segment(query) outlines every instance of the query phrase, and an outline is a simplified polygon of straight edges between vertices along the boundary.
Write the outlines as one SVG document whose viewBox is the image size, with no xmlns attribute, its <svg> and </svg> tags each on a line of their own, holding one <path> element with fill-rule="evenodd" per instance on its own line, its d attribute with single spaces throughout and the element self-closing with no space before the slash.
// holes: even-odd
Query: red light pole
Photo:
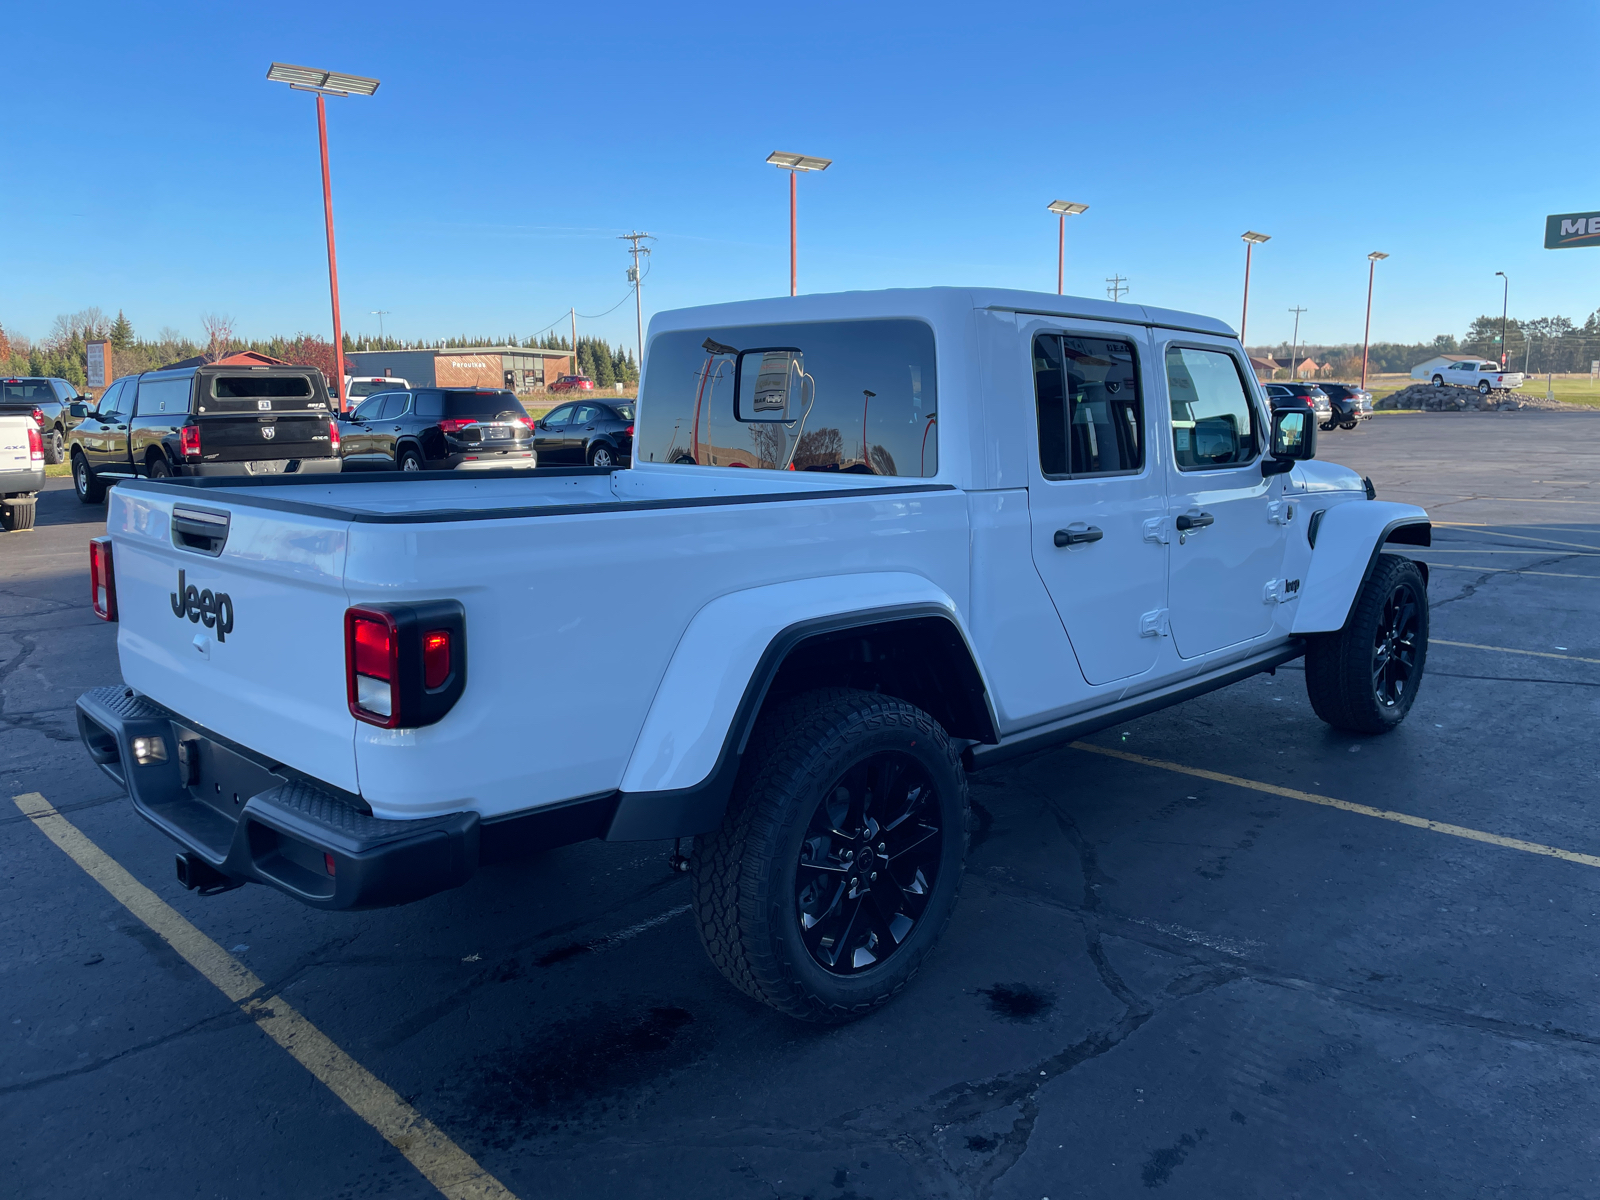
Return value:
<svg viewBox="0 0 1600 1200">
<path fill-rule="evenodd" d="M 1064 261 L 1065 217 L 1069 215 L 1079 215 L 1087 211 L 1087 204 L 1057 200 L 1047 206 L 1047 210 L 1059 215 L 1058 266 L 1058 295 L 1064 294 Z"/>
<path fill-rule="evenodd" d="M 1245 269 L 1243 302 L 1240 331 L 1241 348 L 1245 348 L 1245 340 L 1248 310 L 1248 294 L 1253 246 L 1270 240 L 1270 236 L 1252 231 L 1247 231 L 1240 236 L 1247 246 L 1246 265 Z"/>
<path fill-rule="evenodd" d="M 1364 333 L 1362 371 L 1360 387 L 1365 391 L 1368 368 L 1368 353 L 1370 341 L 1370 319 L 1375 269 L 1376 262 L 1390 256 L 1382 252 L 1373 252 L 1368 255 L 1369 261 L 1369 286 Z"/>
<path fill-rule="evenodd" d="M 331 193 L 331 180 L 328 157 L 325 100 L 327 96 L 373 95 L 379 86 L 379 80 L 274 62 L 267 73 L 268 80 L 288 83 L 293 89 L 313 92 L 316 96 L 316 104 L 329 268 L 335 366 L 334 395 L 336 410 L 342 412 L 345 406 L 344 383 L 345 373 Z"/>
<path fill-rule="evenodd" d="M 823 171 L 831 165 L 833 160 L 785 152 L 772 152 L 765 161 L 770 164 L 790 171 L 790 274 L 791 296 L 797 295 L 797 173 L 803 171 Z"/>
</svg>

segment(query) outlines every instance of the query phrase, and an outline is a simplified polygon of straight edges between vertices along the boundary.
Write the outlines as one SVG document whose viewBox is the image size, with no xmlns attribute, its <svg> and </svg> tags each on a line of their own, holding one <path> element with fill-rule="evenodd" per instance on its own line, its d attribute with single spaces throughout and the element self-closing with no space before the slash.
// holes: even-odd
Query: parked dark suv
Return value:
<svg viewBox="0 0 1600 1200">
<path fill-rule="evenodd" d="M 82 399 L 76 387 L 67 380 L 54 377 L 11 377 L 0 379 L 0 415 L 32 415 L 39 427 L 46 464 L 52 465 L 64 462 L 66 439 L 77 420 L 69 412 L 71 404 Z"/>
<path fill-rule="evenodd" d="M 530 420 L 513 392 L 502 389 L 464 388 L 414 388 L 380 393 L 367 398 L 339 425 L 345 470 L 397 470 L 407 471 L 534 466 Z"/>
<path fill-rule="evenodd" d="M 534 424 L 534 446 L 540 466 L 585 465 L 612 467 L 631 460 L 634 430 L 634 405 L 630 402 L 605 403 L 595 400 L 583 400 L 558 406 Z"/>
<path fill-rule="evenodd" d="M 122 478 L 326 473 L 340 471 L 336 427 L 331 418 L 326 383 L 320 371 L 307 367 L 221 367 L 208 365 L 155 371 L 114 380 L 91 411 L 83 400 L 68 406 L 79 422 L 69 434 L 68 445 L 78 496 L 85 503 L 100 503 L 108 484 Z"/>
</svg>

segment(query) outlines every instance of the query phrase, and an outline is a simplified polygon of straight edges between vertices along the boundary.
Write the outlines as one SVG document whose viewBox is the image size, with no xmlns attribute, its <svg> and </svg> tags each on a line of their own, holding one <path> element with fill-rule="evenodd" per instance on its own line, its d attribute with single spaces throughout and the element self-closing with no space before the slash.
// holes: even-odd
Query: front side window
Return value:
<svg viewBox="0 0 1600 1200">
<path fill-rule="evenodd" d="M 635 461 L 917 477 L 931 477 L 938 473 L 937 399 L 934 338 L 930 326 L 917 320 L 875 319 L 680 331 L 658 335 L 649 346 L 649 367 L 638 404 Z M 740 411 L 735 411 L 736 377 Z"/>
<path fill-rule="evenodd" d="M 575 407 L 569 404 L 558 407 L 549 413 L 545 419 L 546 423 L 551 426 L 563 426 L 569 422 Z"/>
<path fill-rule="evenodd" d="M 377 419 L 382 406 L 384 397 L 380 395 L 365 401 L 355 409 L 351 418 L 358 421 L 368 421 Z"/>
<path fill-rule="evenodd" d="M 116 381 L 102 396 L 95 409 L 96 415 L 103 419 L 109 419 L 115 414 L 121 397 L 127 388 L 135 385 L 133 381 L 124 379 Z"/>
<path fill-rule="evenodd" d="M 1034 342 L 1034 365 L 1041 473 L 1050 478 L 1139 472 L 1144 464 L 1142 405 L 1138 383 L 1137 362 L 1133 345 L 1125 340 L 1064 335 L 1039 335 Z"/>
<path fill-rule="evenodd" d="M 409 399 L 408 394 L 403 392 L 385 394 L 383 398 L 379 419 L 387 419 L 398 418 L 405 413 Z"/>
<path fill-rule="evenodd" d="M 1235 358 L 1224 352 L 1173 346 L 1166 351 L 1166 366 L 1176 464 L 1181 470 L 1213 469 L 1241 465 L 1255 460 L 1260 439 L 1256 413 Z"/>
</svg>

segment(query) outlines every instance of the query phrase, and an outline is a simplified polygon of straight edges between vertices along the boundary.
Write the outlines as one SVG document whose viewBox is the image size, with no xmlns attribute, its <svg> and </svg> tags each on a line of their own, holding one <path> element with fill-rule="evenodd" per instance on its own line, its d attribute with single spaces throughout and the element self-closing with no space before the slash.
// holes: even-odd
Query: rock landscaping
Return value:
<svg viewBox="0 0 1600 1200">
<path fill-rule="evenodd" d="M 1429 383 L 1418 383 L 1378 399 L 1373 406 L 1379 410 L 1415 410 L 1441 412 L 1480 411 L 1509 411 L 1521 409 L 1569 409 L 1579 407 L 1560 401 L 1546 399 L 1543 395 L 1506 392 L 1494 392 L 1484 395 L 1473 389 L 1449 385 L 1436 387 Z"/>
</svg>

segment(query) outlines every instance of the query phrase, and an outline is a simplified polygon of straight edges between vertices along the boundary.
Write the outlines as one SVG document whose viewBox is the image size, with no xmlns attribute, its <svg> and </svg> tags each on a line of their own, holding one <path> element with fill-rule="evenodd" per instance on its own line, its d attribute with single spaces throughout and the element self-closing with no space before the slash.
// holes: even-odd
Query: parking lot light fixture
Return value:
<svg viewBox="0 0 1600 1200">
<path fill-rule="evenodd" d="M 1388 258 L 1389 254 L 1381 252 L 1372 252 L 1367 256 L 1369 260 L 1369 285 L 1364 332 L 1362 370 L 1360 387 L 1365 391 L 1368 371 L 1368 353 L 1370 341 L 1370 322 L 1375 266 L 1376 262 Z"/>
<path fill-rule="evenodd" d="M 1244 286 L 1243 306 L 1241 318 L 1240 335 L 1241 347 L 1245 346 L 1245 337 L 1248 309 L 1248 296 L 1251 262 L 1251 256 L 1254 244 L 1262 244 L 1269 240 L 1271 236 L 1252 231 L 1247 231 L 1240 236 L 1247 246 L 1247 253 Z"/>
<path fill-rule="evenodd" d="M 1080 203 L 1057 200 L 1047 205 L 1047 210 L 1058 214 L 1060 223 L 1058 249 L 1058 295 L 1064 294 L 1064 256 L 1065 216 L 1070 215 L 1079 215 L 1087 211 L 1088 205 Z"/>
<path fill-rule="evenodd" d="M 282 63 L 272 63 L 267 74 L 268 81 L 287 83 L 292 89 L 315 93 L 322 175 L 327 247 L 328 251 L 335 365 L 334 394 L 336 409 L 342 411 L 346 401 L 344 382 L 345 372 L 337 272 L 326 127 L 325 97 L 373 96 L 381 83 L 377 79 Z"/>
<path fill-rule="evenodd" d="M 797 295 L 797 190 L 796 177 L 799 172 L 822 171 L 829 167 L 833 160 L 819 157 L 773 151 L 765 161 L 769 164 L 790 171 L 790 212 L 791 296 Z"/>
</svg>

